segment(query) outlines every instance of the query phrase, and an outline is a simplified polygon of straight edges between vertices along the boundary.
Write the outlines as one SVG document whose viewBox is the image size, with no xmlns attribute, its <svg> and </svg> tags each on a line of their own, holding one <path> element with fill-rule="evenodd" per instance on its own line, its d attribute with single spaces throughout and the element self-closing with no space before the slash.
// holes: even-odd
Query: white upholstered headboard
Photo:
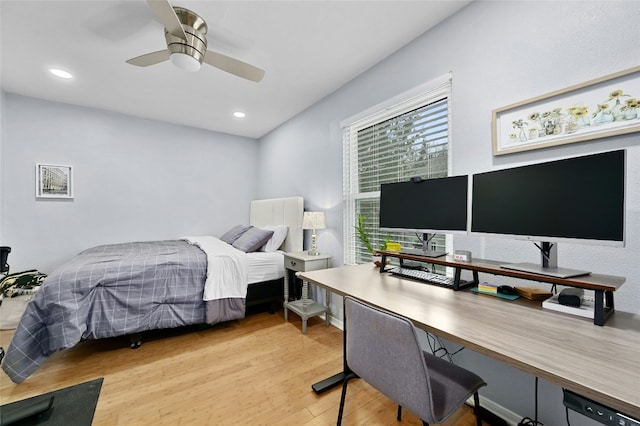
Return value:
<svg viewBox="0 0 640 426">
<path fill-rule="evenodd" d="M 290 197 L 286 198 L 280 198 L 257 200 L 251 201 L 250 208 L 250 224 L 257 227 L 271 225 L 288 225 L 288 234 L 281 248 L 283 250 L 287 252 L 298 252 L 303 250 L 303 231 L 302 226 L 304 206 L 304 202 L 303 197 Z"/>
</svg>

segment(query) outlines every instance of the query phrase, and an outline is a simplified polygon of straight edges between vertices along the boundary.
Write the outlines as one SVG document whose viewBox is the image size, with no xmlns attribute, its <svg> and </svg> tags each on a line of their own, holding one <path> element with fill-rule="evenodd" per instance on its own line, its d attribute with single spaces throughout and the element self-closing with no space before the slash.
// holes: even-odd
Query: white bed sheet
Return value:
<svg viewBox="0 0 640 426">
<path fill-rule="evenodd" d="M 191 244 L 200 248 L 207 256 L 207 274 L 204 286 L 203 300 L 207 301 L 231 298 L 245 298 L 247 293 L 247 280 L 248 275 L 249 263 L 245 253 L 237 249 L 216 237 L 210 236 L 192 236 L 181 238 Z"/>
<path fill-rule="evenodd" d="M 273 252 L 257 252 L 247 253 L 249 264 L 248 284 L 278 279 L 284 277 L 284 252 L 280 250 Z"/>
</svg>

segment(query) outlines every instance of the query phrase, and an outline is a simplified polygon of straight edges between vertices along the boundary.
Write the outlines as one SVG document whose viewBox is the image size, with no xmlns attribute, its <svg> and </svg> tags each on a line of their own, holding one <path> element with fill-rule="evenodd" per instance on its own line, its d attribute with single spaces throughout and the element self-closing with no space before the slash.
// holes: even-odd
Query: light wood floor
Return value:
<svg viewBox="0 0 640 426">
<path fill-rule="evenodd" d="M 54 354 L 39 370 L 22 384 L 14 385 L 4 373 L 0 371 L 0 400 L 3 404 L 102 377 L 104 381 L 94 418 L 94 425 L 295 425 L 335 425 L 340 397 L 340 386 L 317 396 L 311 389 L 311 384 L 339 372 L 342 365 L 342 332 L 334 327 L 325 327 L 323 321 L 317 317 L 310 320 L 306 336 L 301 334 L 301 320 L 294 314 L 289 315 L 289 322 L 285 322 L 281 312 L 274 315 L 260 312 L 250 314 L 247 318 L 205 329 L 193 328 L 155 332 L 145 335 L 143 344 L 138 350 L 131 350 L 125 337 L 82 342 L 70 350 Z M 405 410 L 401 424 L 395 420 L 396 405 L 361 380 L 350 382 L 343 425 L 421 425 L 420 420 Z M 475 420 L 469 407 L 462 407 L 445 425 L 475 425 Z M 0 331 L 0 345 L 6 349 L 14 331 Z"/>
</svg>

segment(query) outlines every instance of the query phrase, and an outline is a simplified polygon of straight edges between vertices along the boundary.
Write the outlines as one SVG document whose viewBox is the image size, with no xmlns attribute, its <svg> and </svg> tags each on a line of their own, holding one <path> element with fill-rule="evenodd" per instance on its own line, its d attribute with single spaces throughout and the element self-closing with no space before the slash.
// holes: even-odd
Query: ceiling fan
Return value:
<svg viewBox="0 0 640 426">
<path fill-rule="evenodd" d="M 154 65 L 170 59 L 177 67 L 190 71 L 196 71 L 200 69 L 202 62 L 242 78 L 256 82 L 261 81 L 265 74 L 264 70 L 239 60 L 207 49 L 207 41 L 206 36 L 208 29 L 206 22 L 197 14 L 187 9 L 180 7 L 174 7 L 166 0 L 146 0 L 160 22 L 165 26 L 165 37 L 167 45 L 167 49 L 146 54 L 127 60 L 127 63 L 142 67 Z"/>
</svg>

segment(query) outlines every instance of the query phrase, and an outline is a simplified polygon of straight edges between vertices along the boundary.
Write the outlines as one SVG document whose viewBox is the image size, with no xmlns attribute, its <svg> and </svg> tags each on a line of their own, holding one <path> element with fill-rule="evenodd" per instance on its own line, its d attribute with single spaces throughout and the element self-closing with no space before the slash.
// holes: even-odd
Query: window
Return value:
<svg viewBox="0 0 640 426">
<path fill-rule="evenodd" d="M 344 198 L 344 264 L 351 264 L 371 262 L 371 255 L 356 236 L 355 227 L 360 216 L 364 216 L 364 226 L 370 237 L 373 246 L 377 247 L 387 239 L 401 243 L 403 247 L 421 247 L 420 237 L 407 233 L 389 233 L 380 231 L 378 226 L 380 185 L 386 183 L 406 181 L 413 177 L 432 178 L 449 176 L 449 149 L 450 119 L 449 104 L 451 77 L 446 75 L 376 107 L 342 123 L 343 130 Z M 445 239 L 441 234 L 431 241 L 439 249 L 445 249 Z"/>
</svg>

